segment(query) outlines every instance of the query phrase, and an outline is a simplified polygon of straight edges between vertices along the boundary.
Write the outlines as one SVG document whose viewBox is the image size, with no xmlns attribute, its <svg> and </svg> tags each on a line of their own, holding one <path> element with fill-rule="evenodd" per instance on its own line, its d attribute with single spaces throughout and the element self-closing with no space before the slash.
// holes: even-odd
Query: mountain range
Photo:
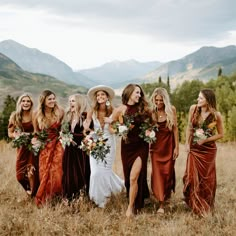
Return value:
<svg viewBox="0 0 236 236">
<path fill-rule="evenodd" d="M 143 63 L 135 60 L 119 61 L 113 61 L 105 64 L 99 67 L 76 71 L 73 71 L 71 67 L 55 57 L 47 53 L 44 53 L 34 48 L 29 48 L 12 40 L 6 40 L 1 42 L 0 43 L 0 52 L 8 57 L 23 70 L 33 73 L 46 74 L 51 76 L 65 83 L 77 85 L 88 88 L 98 84 L 104 84 L 109 85 L 116 89 L 122 89 L 127 83 L 140 83 L 157 82 L 159 77 L 161 76 L 164 82 L 169 75 L 172 88 L 186 80 L 199 79 L 205 81 L 216 77 L 220 66 L 226 76 L 236 72 L 236 46 L 233 45 L 221 48 L 213 47 L 203 47 L 196 51 L 177 60 L 164 63 L 157 61 Z"/>
<path fill-rule="evenodd" d="M 16 97 L 26 92 L 30 92 L 34 98 L 35 102 L 37 102 L 37 98 L 40 92 L 45 89 L 50 89 L 54 91 L 61 101 L 62 103 L 66 103 L 69 95 L 76 93 L 86 93 L 87 89 L 80 86 L 70 85 L 51 76 L 43 74 L 36 73 L 32 73 L 24 70 L 8 57 L 1 53 L 0 54 L 0 109 L 2 107 L 4 100 L 7 95 L 11 95 L 12 97 Z"/>
</svg>

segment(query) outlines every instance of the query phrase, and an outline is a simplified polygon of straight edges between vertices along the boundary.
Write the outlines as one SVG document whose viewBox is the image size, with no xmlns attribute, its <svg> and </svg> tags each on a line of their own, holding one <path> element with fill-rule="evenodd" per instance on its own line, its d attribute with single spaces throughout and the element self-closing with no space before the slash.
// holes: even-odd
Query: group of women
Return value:
<svg viewBox="0 0 236 236">
<path fill-rule="evenodd" d="M 128 205 L 125 216 L 130 217 L 138 213 L 144 206 L 144 199 L 150 196 L 147 181 L 147 161 L 150 154 L 152 166 L 151 187 L 154 196 L 159 202 L 157 213 L 164 214 L 165 203 L 171 196 L 171 192 L 175 190 L 175 161 L 179 154 L 179 145 L 176 108 L 171 104 L 167 91 L 163 88 L 155 88 L 149 103 L 140 84 L 127 84 L 122 93 L 122 104 L 114 109 L 112 102 L 116 92 L 109 86 L 99 85 L 89 89 L 87 96 L 76 94 L 69 97 L 69 106 L 66 112 L 56 103 L 56 96 L 51 90 L 46 90 L 41 93 L 37 109 L 33 112 L 33 101 L 30 95 L 24 94 L 18 99 L 16 111 L 12 113 L 9 121 L 8 132 L 10 139 L 19 137 L 19 132 L 34 133 L 44 130 L 47 134 L 48 141 L 36 157 L 25 145 L 17 149 L 16 173 L 17 179 L 29 195 L 34 197 L 37 205 L 41 205 L 55 197 L 60 197 L 69 201 L 79 196 L 83 193 L 87 193 L 92 201 L 100 207 L 104 207 L 111 195 L 121 192 L 125 187 L 128 199 Z M 208 88 L 200 91 L 197 104 L 190 107 L 189 120 L 186 135 L 186 150 L 188 154 L 186 169 L 183 179 L 184 185 L 183 191 L 185 202 L 196 214 L 203 215 L 213 210 L 216 187 L 216 173 L 215 166 L 216 148 L 215 141 L 223 137 L 223 128 L 221 115 L 216 109 L 216 101 L 214 92 Z M 96 160 L 90 152 L 90 156 L 79 147 L 84 137 L 92 130 L 97 131 L 98 129 L 103 131 L 103 135 L 111 150 L 105 155 L 106 164 L 100 160 Z M 121 137 L 121 157 L 124 176 L 123 181 L 112 169 L 116 154 L 116 135 L 112 127 L 116 122 L 120 121 L 120 117 L 130 118 L 131 124 L 126 137 Z M 155 128 L 155 142 L 148 143 L 140 134 L 140 127 L 146 121 Z M 72 142 L 63 149 L 59 136 L 62 122 L 68 124 L 73 138 Z M 204 131 L 203 126 L 207 128 L 205 137 L 196 139 L 196 132 L 199 128 Z M 37 143 L 37 135 L 30 142 Z M 91 103 L 89 107 L 88 98 Z"/>
</svg>

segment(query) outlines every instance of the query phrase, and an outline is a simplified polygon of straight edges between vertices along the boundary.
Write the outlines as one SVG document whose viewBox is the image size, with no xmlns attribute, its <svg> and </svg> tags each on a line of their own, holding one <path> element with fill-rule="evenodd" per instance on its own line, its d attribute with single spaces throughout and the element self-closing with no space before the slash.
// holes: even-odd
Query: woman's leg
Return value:
<svg viewBox="0 0 236 236">
<path fill-rule="evenodd" d="M 126 216 L 129 217 L 133 215 L 133 213 L 134 203 L 137 195 L 138 189 L 138 180 L 142 166 L 142 161 L 140 157 L 138 157 L 133 164 L 130 174 L 130 182 L 129 199 L 129 204 L 126 212 Z"/>
</svg>

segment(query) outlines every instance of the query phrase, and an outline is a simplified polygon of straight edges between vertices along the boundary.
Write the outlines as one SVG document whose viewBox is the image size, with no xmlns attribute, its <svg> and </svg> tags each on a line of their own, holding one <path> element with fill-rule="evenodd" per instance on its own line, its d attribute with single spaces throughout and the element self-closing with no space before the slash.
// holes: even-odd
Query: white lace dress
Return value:
<svg viewBox="0 0 236 236">
<path fill-rule="evenodd" d="M 91 154 L 90 157 L 90 163 L 91 171 L 90 182 L 89 195 L 90 199 L 96 203 L 99 207 L 103 208 L 111 194 L 115 194 L 121 192 L 124 187 L 124 181 L 117 175 L 113 172 L 112 167 L 115 159 L 116 153 L 116 142 L 115 135 L 109 132 L 109 124 L 105 124 L 104 129 L 104 137 L 109 139 L 106 142 L 107 145 L 110 145 L 110 153 L 106 154 L 106 165 L 104 162 L 95 160 Z M 97 118 L 93 114 L 94 130 L 101 129 L 100 123 Z"/>
</svg>

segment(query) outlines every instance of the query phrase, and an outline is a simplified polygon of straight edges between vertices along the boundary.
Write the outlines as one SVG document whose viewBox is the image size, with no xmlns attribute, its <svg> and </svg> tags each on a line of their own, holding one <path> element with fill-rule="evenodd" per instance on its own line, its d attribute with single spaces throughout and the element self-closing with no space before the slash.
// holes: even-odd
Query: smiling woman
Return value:
<svg viewBox="0 0 236 236">
<path fill-rule="evenodd" d="M 44 90 L 41 94 L 39 98 L 39 104 L 37 109 L 34 115 L 34 132 L 43 131 L 47 134 L 47 141 L 44 147 L 40 152 L 39 157 L 39 172 L 40 184 L 36 196 L 36 203 L 38 206 L 42 204 L 56 196 L 61 196 L 62 192 L 62 167 L 63 149 L 61 144 L 59 140 L 59 132 L 64 114 L 63 109 L 57 105 L 56 99 L 56 95 L 52 91 L 48 90 Z M 34 138 L 31 142 L 36 142 L 38 138 Z"/>
</svg>

